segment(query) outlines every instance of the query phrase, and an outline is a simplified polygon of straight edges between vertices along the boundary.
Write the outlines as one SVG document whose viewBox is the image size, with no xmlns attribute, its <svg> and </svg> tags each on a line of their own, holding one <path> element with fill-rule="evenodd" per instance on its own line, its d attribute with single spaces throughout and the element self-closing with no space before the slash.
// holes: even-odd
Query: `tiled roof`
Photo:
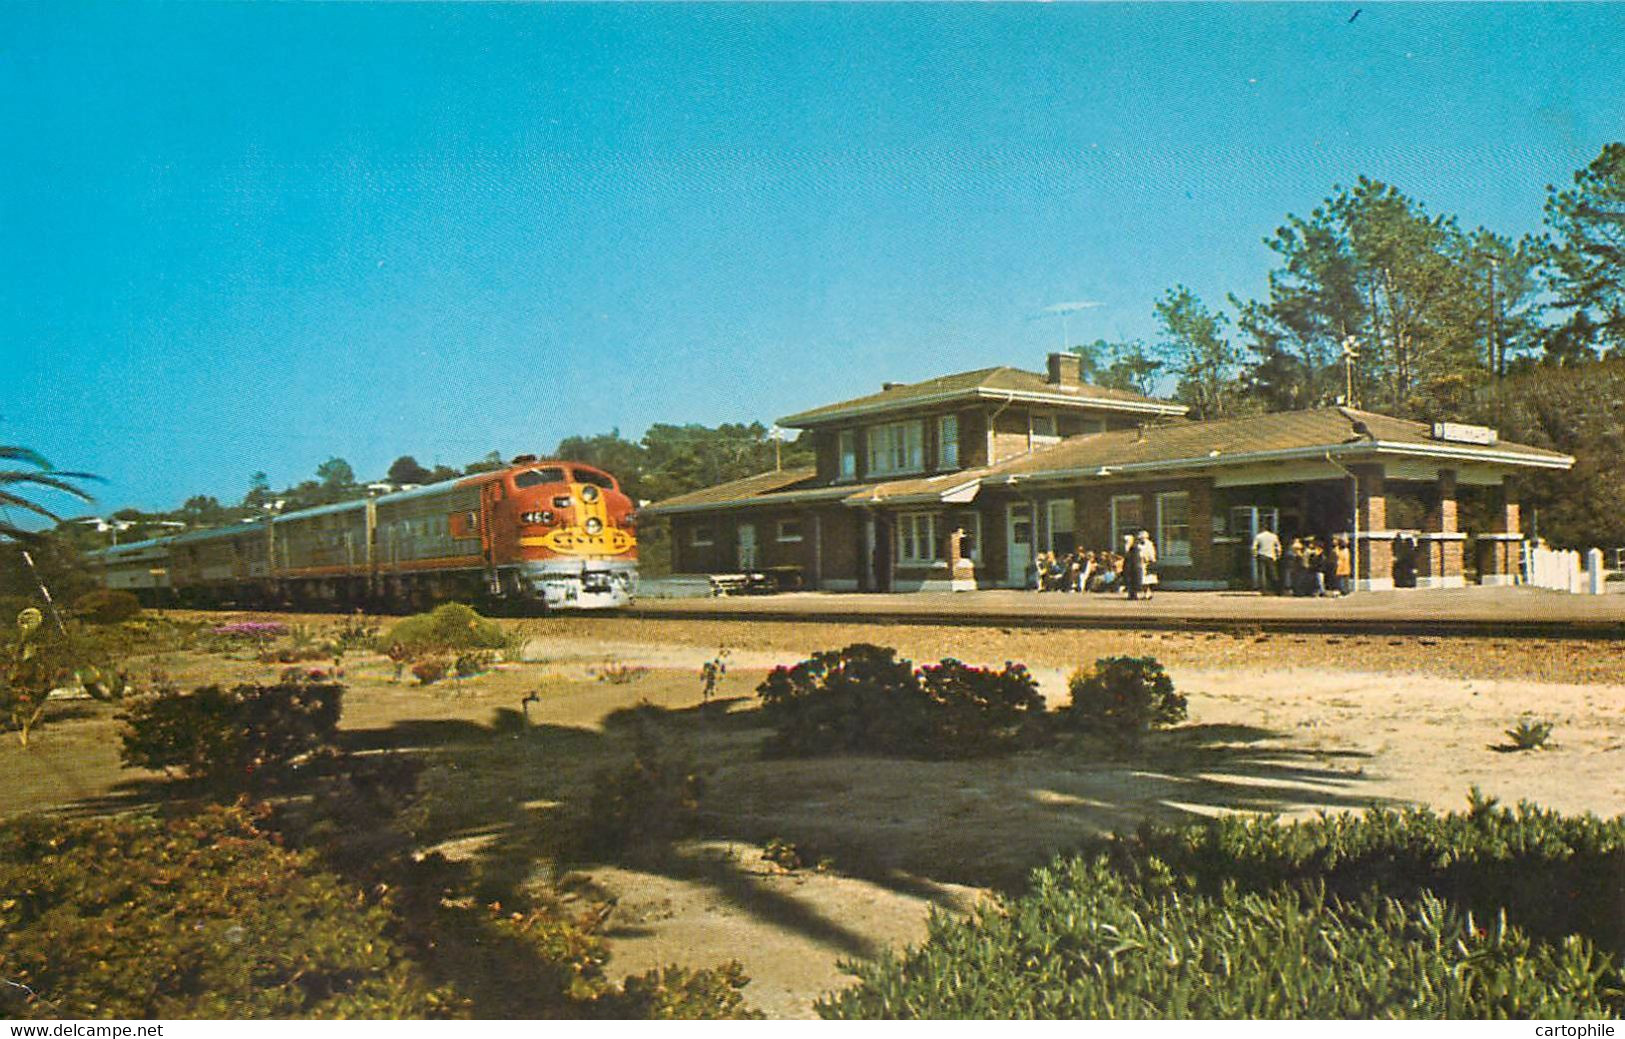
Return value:
<svg viewBox="0 0 1625 1039">
<path fill-rule="evenodd" d="M 814 466 L 772 471 L 758 474 L 675 496 L 646 507 L 643 511 L 658 511 L 672 507 L 722 504 L 791 490 L 814 479 L 817 475 Z"/>
<path fill-rule="evenodd" d="M 1566 467 L 1573 459 L 1555 452 L 1504 441 L 1485 446 L 1435 440 L 1429 425 L 1354 409 L 1336 407 L 1197 422 L 1183 422 L 1074 437 L 995 467 L 994 477 L 1085 469 L 1110 468 L 1198 461 L 1220 465 L 1259 453 L 1329 450 L 1359 454 L 1364 443 L 1373 453 L 1400 448 L 1438 456 L 1478 456 L 1486 460 Z M 1356 430 L 1355 422 L 1363 424 L 1364 432 Z"/>
<path fill-rule="evenodd" d="M 1186 466 L 1211 467 L 1267 460 L 1268 455 L 1300 452 L 1308 457 L 1331 451 L 1351 462 L 1364 454 L 1412 453 L 1461 461 L 1481 460 L 1504 465 L 1567 468 L 1574 459 L 1559 453 L 1509 442 L 1481 445 L 1435 440 L 1429 425 L 1348 408 L 1327 408 L 1198 422 L 1174 420 L 1167 424 L 1076 436 L 997 465 L 930 476 L 861 484 L 815 485 L 813 468 L 766 473 L 658 502 L 648 510 L 656 512 L 838 500 L 850 504 L 955 499 L 976 484 L 1108 470 Z"/>
<path fill-rule="evenodd" d="M 891 411 L 939 401 L 982 396 L 995 397 L 1009 393 L 1041 395 L 1059 404 L 1070 402 L 1130 411 L 1175 414 L 1184 413 L 1185 406 L 1129 392 L 1084 384 L 1060 385 L 1051 383 L 1041 374 L 1001 366 L 943 376 L 911 384 L 899 384 L 874 394 L 816 408 L 781 418 L 779 425 L 798 427 L 815 425 L 852 414 Z"/>
</svg>

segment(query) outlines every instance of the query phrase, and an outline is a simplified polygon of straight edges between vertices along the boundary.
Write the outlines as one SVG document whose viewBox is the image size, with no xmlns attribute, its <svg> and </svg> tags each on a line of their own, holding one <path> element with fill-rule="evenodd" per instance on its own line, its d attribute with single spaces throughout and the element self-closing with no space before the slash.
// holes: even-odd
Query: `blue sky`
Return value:
<svg viewBox="0 0 1625 1039">
<path fill-rule="evenodd" d="M 1545 190 L 1625 134 L 1625 7 L 1602 5 L 579 6 L 0 4 L 0 443 L 32 445 L 62 467 L 102 473 L 101 507 L 172 507 L 193 493 L 238 499 L 255 469 L 283 486 L 335 453 L 372 477 L 405 452 L 426 463 L 551 449 L 563 435 L 619 430 L 635 438 L 652 422 L 760 421 L 904 380 L 1001 363 L 1038 368 L 1062 331 L 1044 307 L 1082 299 L 1102 304 L 1069 319 L 1071 338 L 1156 336 L 1152 300 L 1181 281 L 1211 301 L 1261 293 L 1272 259 L 1260 239 L 1360 174 L 1391 181 L 1437 210 L 1514 235 L 1539 229 Z"/>
</svg>

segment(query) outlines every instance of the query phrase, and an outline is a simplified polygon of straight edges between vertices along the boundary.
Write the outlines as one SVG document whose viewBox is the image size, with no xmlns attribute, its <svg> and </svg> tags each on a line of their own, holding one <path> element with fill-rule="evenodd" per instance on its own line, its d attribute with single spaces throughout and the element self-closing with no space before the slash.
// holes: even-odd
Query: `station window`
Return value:
<svg viewBox="0 0 1625 1039">
<path fill-rule="evenodd" d="M 871 427 L 868 431 L 868 474 L 883 475 L 921 471 L 923 467 L 923 421 L 917 420 Z"/>
<path fill-rule="evenodd" d="M 929 513 L 909 513 L 899 516 L 897 529 L 898 557 L 900 563 L 924 563 L 935 562 L 941 558 L 936 536 L 936 515 Z"/>
<path fill-rule="evenodd" d="M 798 519 L 778 520 L 775 539 L 779 542 L 801 542 L 803 538 L 803 528 L 802 521 Z"/>
<path fill-rule="evenodd" d="M 944 415 L 938 419 L 938 434 L 939 448 L 938 469 L 946 470 L 959 468 L 959 424 L 957 415 Z"/>
<path fill-rule="evenodd" d="M 1190 509 L 1188 492 L 1170 492 L 1157 495 L 1157 550 L 1159 561 L 1189 565 L 1191 559 Z"/>
<path fill-rule="evenodd" d="M 1141 516 L 1141 499 L 1139 495 L 1122 495 L 1111 498 L 1112 551 L 1121 551 L 1123 535 L 1131 533 L 1135 533 L 1144 527 Z"/>
<path fill-rule="evenodd" d="M 694 547 L 708 547 L 714 545 L 714 532 L 712 527 L 708 525 L 691 527 L 689 544 Z"/>
<path fill-rule="evenodd" d="M 845 480 L 856 479 L 857 467 L 856 435 L 854 430 L 844 430 L 838 433 L 839 479 Z"/>
<path fill-rule="evenodd" d="M 1058 433 L 1056 416 L 1052 413 L 1033 413 L 1030 419 L 1031 440 L 1035 444 L 1046 444 L 1058 442 L 1060 438 Z"/>
</svg>

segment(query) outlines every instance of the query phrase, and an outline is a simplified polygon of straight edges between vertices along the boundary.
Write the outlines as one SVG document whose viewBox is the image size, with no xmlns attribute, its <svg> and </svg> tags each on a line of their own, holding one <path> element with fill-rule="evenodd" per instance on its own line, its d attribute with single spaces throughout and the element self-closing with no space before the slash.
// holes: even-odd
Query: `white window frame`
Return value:
<svg viewBox="0 0 1625 1039">
<path fill-rule="evenodd" d="M 868 466 L 865 475 L 896 475 L 922 472 L 924 467 L 924 421 L 918 419 L 869 427 L 866 432 Z"/>
<path fill-rule="evenodd" d="M 689 543 L 691 547 L 713 547 L 715 543 L 715 532 L 713 526 L 708 524 L 691 527 Z"/>
<path fill-rule="evenodd" d="M 837 479 L 841 481 L 855 480 L 857 476 L 857 460 L 856 430 L 847 429 L 837 432 Z"/>
<path fill-rule="evenodd" d="M 1157 537 L 1156 543 L 1158 562 L 1177 565 L 1190 565 L 1192 528 L 1189 491 L 1173 491 L 1156 494 L 1156 523 Z M 1165 504 L 1183 498 L 1185 514 L 1183 526 L 1186 538 L 1182 541 L 1169 538 L 1165 524 Z"/>
<path fill-rule="evenodd" d="M 778 543 L 798 543 L 804 541 L 804 536 L 800 528 L 804 521 L 796 517 L 796 519 L 781 519 L 776 521 L 775 528 L 775 538 Z M 794 524 L 797 529 L 793 534 L 786 534 L 786 524 Z"/>
<path fill-rule="evenodd" d="M 946 414 L 939 417 L 937 421 L 938 447 L 938 460 L 937 469 L 942 470 L 951 470 L 960 468 L 959 453 L 959 423 L 957 414 Z"/>
<path fill-rule="evenodd" d="M 900 513 L 895 526 L 896 554 L 898 565 L 928 565 L 942 562 L 938 539 L 938 514 L 929 512 Z"/>
<path fill-rule="evenodd" d="M 1132 501 L 1136 502 L 1136 509 L 1143 512 L 1143 495 L 1135 494 L 1113 495 L 1110 501 L 1111 539 L 1112 543 L 1110 547 L 1112 552 L 1121 551 L 1122 537 L 1125 531 L 1120 524 L 1118 512 L 1120 502 Z M 1143 516 L 1135 522 L 1134 531 L 1142 529 L 1144 525 Z"/>
</svg>

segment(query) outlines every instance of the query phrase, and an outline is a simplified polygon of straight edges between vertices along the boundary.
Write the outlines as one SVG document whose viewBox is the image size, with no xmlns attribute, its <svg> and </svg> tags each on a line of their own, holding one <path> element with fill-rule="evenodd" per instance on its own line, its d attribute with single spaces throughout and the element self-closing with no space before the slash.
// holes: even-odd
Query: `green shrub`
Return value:
<svg viewBox="0 0 1625 1039">
<path fill-rule="evenodd" d="M 122 758 L 126 765 L 156 769 L 236 790 L 281 778 L 302 758 L 333 747 L 342 705 L 343 685 L 302 681 L 273 685 L 205 686 L 188 693 L 169 691 L 132 702 L 123 717 Z"/>
<path fill-rule="evenodd" d="M 388 910 L 317 866 L 311 854 L 288 851 L 267 838 L 251 812 L 236 806 L 163 822 L 137 816 L 75 821 L 27 817 L 0 826 L 0 974 L 14 984 L 0 986 L 0 1016 L 55 1018 L 415 1018 L 457 1016 L 463 1007 L 448 991 L 430 987 L 390 938 Z"/>
<path fill-rule="evenodd" d="M 1210 894 L 1229 882 L 1259 891 L 1270 887 L 1324 885 L 1333 893 L 1350 899 L 1372 892 L 1384 897 L 1411 899 L 1428 890 L 1486 919 L 1505 908 L 1514 924 L 1543 940 L 1556 940 L 1575 932 L 1618 954 L 1625 952 L 1625 816 L 1605 821 L 1592 815 L 1566 816 L 1525 803 L 1507 810 L 1474 790 L 1466 813 L 1439 814 L 1424 808 L 1372 809 L 1362 814 L 1339 814 L 1291 824 L 1242 815 L 1224 816 L 1187 829 L 1148 828 L 1117 843 L 1114 852 L 1126 863 L 1155 855 L 1176 871 L 1196 877 Z"/>
<path fill-rule="evenodd" d="M 460 677 L 469 677 L 485 672 L 491 668 L 495 660 L 495 655 L 492 651 L 479 650 L 462 653 L 457 656 L 454 665 L 455 674 Z"/>
<path fill-rule="evenodd" d="M 699 823 L 699 805 L 704 789 L 703 777 L 686 761 L 662 756 L 647 733 L 640 728 L 631 760 L 623 766 L 601 770 L 595 777 L 582 832 L 583 850 L 590 854 L 608 856 L 657 852 L 673 840 L 696 833 Z"/>
<path fill-rule="evenodd" d="M 431 658 L 418 661 L 412 665 L 411 671 L 421 685 L 431 685 L 445 678 L 450 670 L 450 664 L 445 659 L 437 658 Z"/>
<path fill-rule="evenodd" d="M 1000 671 L 971 667 L 951 659 L 916 670 L 909 660 L 899 659 L 893 649 L 857 643 L 839 651 L 824 651 L 792 667 L 777 667 L 758 688 L 764 717 L 777 731 L 768 746 L 769 752 L 791 756 L 863 752 L 934 758 L 965 757 L 1009 751 L 1039 736 L 1045 705 L 1032 677 L 1021 664 L 1008 664 Z"/>
<path fill-rule="evenodd" d="M 34 729 L 43 719 L 51 691 L 61 687 L 78 687 L 97 699 L 112 700 L 122 696 L 128 685 L 128 674 L 114 665 L 100 641 L 86 636 L 77 621 L 65 630 L 54 624 L 48 624 L 41 610 L 28 606 L 17 614 L 14 628 L 0 630 L 0 724 L 15 732 L 21 745 L 26 748 Z"/>
<path fill-rule="evenodd" d="M 983 909 L 970 921 L 935 914 L 925 946 L 856 967 L 860 984 L 818 1005 L 828 1018 L 1583 1018 L 1616 1016 L 1622 1009 L 1619 968 L 1578 935 L 1554 944 L 1537 943 L 1501 918 L 1475 918 L 1428 894 L 1409 901 L 1372 898 L 1347 903 L 1317 891 L 1242 892 L 1229 885 L 1210 895 L 1151 858 L 1131 877 L 1101 857 L 1072 859 L 1035 872 L 1029 893 L 1010 904 Z"/>
<path fill-rule="evenodd" d="M 790 756 L 860 752 L 919 754 L 931 744 L 930 700 L 921 688 L 910 661 L 898 658 L 894 649 L 867 644 L 855 644 L 838 651 L 823 651 L 791 667 L 777 666 L 758 688 L 764 719 L 777 730 L 769 745 L 769 752 Z"/>
<path fill-rule="evenodd" d="M 1156 658 L 1116 656 L 1098 659 L 1092 670 L 1079 669 L 1069 679 L 1070 701 L 1064 716 L 1067 723 L 1082 730 L 1102 733 L 1132 744 L 1154 727 L 1176 724 L 1187 717 L 1187 699 L 1175 691 L 1172 681 Z"/>
<path fill-rule="evenodd" d="M 362 613 L 358 612 L 347 617 L 329 630 L 327 634 L 330 642 L 339 653 L 374 650 L 379 640 L 379 624 Z"/>
<path fill-rule="evenodd" d="M 602 998 L 599 1016 L 621 1019 L 687 1020 L 727 1020 L 760 1019 L 762 1014 L 747 1008 L 740 990 L 749 982 L 740 963 L 732 961 L 719 967 L 699 970 L 671 965 L 626 978 L 620 991 Z"/>
<path fill-rule="evenodd" d="M 446 603 L 425 614 L 418 614 L 402 619 L 389 632 L 386 641 L 391 644 L 399 644 L 414 654 L 453 652 L 475 649 L 503 649 L 507 642 L 500 625 L 481 617 L 472 607 L 457 603 Z"/>
<path fill-rule="evenodd" d="M 1022 664 L 1008 663 L 1000 670 L 973 667 L 953 659 L 945 659 L 938 665 L 923 665 L 917 675 L 932 706 L 934 757 L 969 757 L 1003 753 L 1034 742 L 1039 738 L 1046 705 L 1035 680 Z"/>
<path fill-rule="evenodd" d="M 1521 718 L 1515 726 L 1504 731 L 1511 744 L 1507 749 L 1519 751 L 1544 749 L 1548 744 L 1554 725 L 1551 721 L 1535 719 L 1527 716 Z"/>
<path fill-rule="evenodd" d="M 76 618 L 95 624 L 115 624 L 134 619 L 142 613 L 141 603 L 135 595 L 127 591 L 110 589 L 98 589 L 85 593 L 74 600 L 69 612 Z"/>
</svg>

